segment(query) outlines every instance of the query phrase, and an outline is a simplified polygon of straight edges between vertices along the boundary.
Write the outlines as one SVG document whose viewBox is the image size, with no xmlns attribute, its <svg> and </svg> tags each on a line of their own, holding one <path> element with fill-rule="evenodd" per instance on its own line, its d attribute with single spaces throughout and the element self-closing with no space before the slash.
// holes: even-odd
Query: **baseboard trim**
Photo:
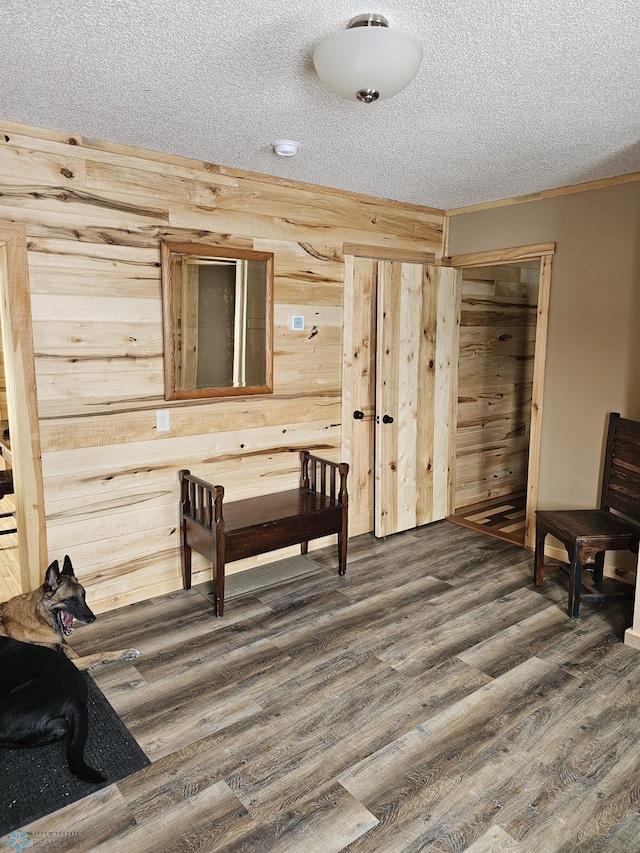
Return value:
<svg viewBox="0 0 640 853">
<path fill-rule="evenodd" d="M 629 646 L 636 649 L 640 650 L 640 631 L 637 631 L 632 628 L 630 628 L 625 631 L 624 639 L 624 643 Z"/>
</svg>

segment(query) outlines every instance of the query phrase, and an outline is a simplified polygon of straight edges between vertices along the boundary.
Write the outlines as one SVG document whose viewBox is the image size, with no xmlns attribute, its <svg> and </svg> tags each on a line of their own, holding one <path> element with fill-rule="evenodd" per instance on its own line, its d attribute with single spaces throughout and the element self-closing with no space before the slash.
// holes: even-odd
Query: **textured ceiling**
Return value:
<svg viewBox="0 0 640 853">
<path fill-rule="evenodd" d="M 463 206 L 640 170 L 640 0 L 383 0 L 369 4 L 328 0 L 119 0 L 2 0 L 0 7 L 0 118 L 308 182 L 442 208 Z M 395 98 L 368 105 L 341 100 L 321 88 L 310 59 L 318 41 L 364 11 L 385 14 L 393 28 L 414 33 L 426 50 L 417 80 Z M 269 143 L 278 138 L 297 139 L 302 147 L 294 159 L 277 158 Z"/>
</svg>

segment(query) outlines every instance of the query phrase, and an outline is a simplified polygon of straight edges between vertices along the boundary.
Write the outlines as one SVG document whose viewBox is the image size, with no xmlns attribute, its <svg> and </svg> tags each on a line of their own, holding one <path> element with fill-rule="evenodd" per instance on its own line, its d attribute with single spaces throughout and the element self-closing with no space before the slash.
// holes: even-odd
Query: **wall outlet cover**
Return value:
<svg viewBox="0 0 640 853">
<path fill-rule="evenodd" d="M 170 429 L 170 418 L 168 410 L 156 410 L 156 432 L 168 432 Z"/>
</svg>

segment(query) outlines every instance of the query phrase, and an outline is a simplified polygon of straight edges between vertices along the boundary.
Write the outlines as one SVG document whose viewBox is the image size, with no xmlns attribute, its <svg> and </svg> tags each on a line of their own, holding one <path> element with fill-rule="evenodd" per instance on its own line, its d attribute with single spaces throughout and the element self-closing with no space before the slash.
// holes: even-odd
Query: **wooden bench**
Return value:
<svg viewBox="0 0 640 853">
<path fill-rule="evenodd" d="M 181 485 L 181 552 L 184 589 L 190 588 L 192 577 L 192 548 L 212 562 L 215 612 L 220 618 L 224 611 L 225 569 L 226 563 L 300 543 L 302 555 L 307 553 L 310 540 L 333 534 L 338 536 L 338 568 L 341 575 L 346 574 L 348 508 L 347 477 L 349 467 L 347 463 L 334 463 L 301 450 L 301 474 L 300 487 L 292 490 L 225 503 L 223 508 L 224 487 L 214 485 L 191 475 L 189 470 L 181 470 L 179 474 Z"/>
</svg>

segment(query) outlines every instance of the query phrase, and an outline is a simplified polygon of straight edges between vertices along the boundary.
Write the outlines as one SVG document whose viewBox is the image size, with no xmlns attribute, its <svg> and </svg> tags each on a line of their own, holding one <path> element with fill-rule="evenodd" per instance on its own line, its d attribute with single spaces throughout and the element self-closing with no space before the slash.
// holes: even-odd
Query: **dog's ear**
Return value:
<svg viewBox="0 0 640 853">
<path fill-rule="evenodd" d="M 54 591 L 58 588 L 60 581 L 59 563 L 56 559 L 48 566 L 45 576 L 44 585 Z"/>
<path fill-rule="evenodd" d="M 70 559 L 68 555 L 65 555 L 61 574 L 70 576 L 74 575 L 73 567 Z"/>
</svg>

